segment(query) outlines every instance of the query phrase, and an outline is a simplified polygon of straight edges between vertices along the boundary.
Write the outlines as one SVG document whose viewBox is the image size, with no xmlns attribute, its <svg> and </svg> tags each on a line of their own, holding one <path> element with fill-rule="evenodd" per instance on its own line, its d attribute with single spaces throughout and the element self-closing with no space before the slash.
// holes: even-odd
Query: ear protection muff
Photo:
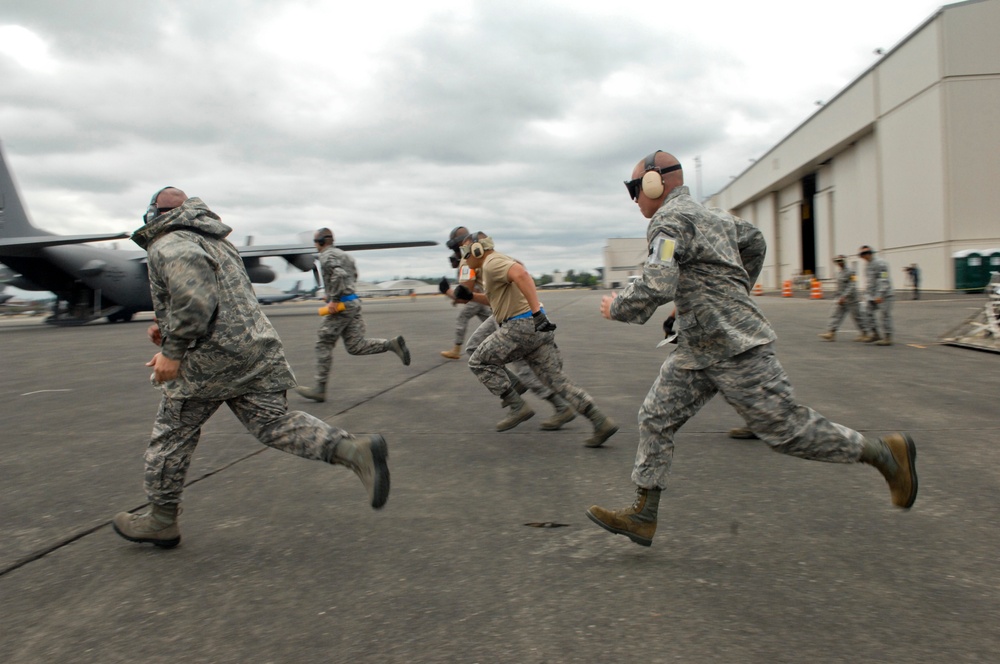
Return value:
<svg viewBox="0 0 1000 664">
<path fill-rule="evenodd" d="M 144 214 L 143 219 L 144 224 L 147 224 L 157 217 L 157 213 L 156 200 L 160 194 L 166 189 L 175 187 L 169 185 L 162 188 L 155 193 L 154 193 L 149 202 L 146 213 Z"/>
<path fill-rule="evenodd" d="M 655 155 L 661 151 L 657 150 L 646 157 L 644 164 L 644 172 L 641 183 L 642 191 L 649 199 L 657 199 L 663 194 L 664 190 L 663 175 L 655 168 Z"/>
<path fill-rule="evenodd" d="M 493 241 L 489 236 L 484 236 L 477 240 L 470 246 L 470 255 L 480 259 L 484 255 L 486 251 L 494 249 L 495 246 Z"/>
</svg>

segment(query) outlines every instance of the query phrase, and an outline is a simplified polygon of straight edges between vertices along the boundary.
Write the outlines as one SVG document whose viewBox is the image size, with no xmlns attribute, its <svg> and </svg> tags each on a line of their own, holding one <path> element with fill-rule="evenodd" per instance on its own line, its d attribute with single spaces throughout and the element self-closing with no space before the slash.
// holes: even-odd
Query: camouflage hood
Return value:
<svg viewBox="0 0 1000 664">
<path fill-rule="evenodd" d="M 189 198 L 180 206 L 158 217 L 138 229 L 132 234 L 131 239 L 143 249 L 147 249 L 152 242 L 163 234 L 177 230 L 185 229 L 192 230 L 210 237 L 221 239 L 226 237 L 231 233 L 232 229 L 221 222 L 220 217 L 209 209 L 199 197 Z"/>
</svg>

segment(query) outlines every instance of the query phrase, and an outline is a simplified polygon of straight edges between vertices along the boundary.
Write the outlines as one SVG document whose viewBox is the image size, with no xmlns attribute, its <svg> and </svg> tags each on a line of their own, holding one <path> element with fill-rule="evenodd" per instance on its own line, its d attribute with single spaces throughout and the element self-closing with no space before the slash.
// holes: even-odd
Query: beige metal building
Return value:
<svg viewBox="0 0 1000 664">
<path fill-rule="evenodd" d="M 843 253 L 855 261 L 859 245 L 870 244 L 892 265 L 894 285 L 905 288 L 903 267 L 915 262 L 921 267 L 923 289 L 956 289 L 955 253 L 974 250 L 1000 264 L 1000 122 L 1000 0 L 971 0 L 944 6 L 823 107 L 705 204 L 731 210 L 761 228 L 768 241 L 768 257 L 759 281 L 767 288 L 779 288 L 782 281 L 808 270 L 824 279 L 833 276 L 832 256 Z M 610 240 L 605 259 L 606 286 L 617 279 L 609 277 L 632 258 L 628 250 L 616 248 L 636 240 Z"/>
</svg>

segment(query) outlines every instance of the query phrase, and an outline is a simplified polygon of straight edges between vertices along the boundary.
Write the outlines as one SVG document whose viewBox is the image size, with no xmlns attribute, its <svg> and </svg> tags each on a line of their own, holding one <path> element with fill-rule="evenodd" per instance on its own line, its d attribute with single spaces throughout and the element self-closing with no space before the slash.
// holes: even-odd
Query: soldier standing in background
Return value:
<svg viewBox="0 0 1000 664">
<path fill-rule="evenodd" d="M 453 306 L 461 305 L 461 309 L 457 317 L 453 347 L 446 351 L 441 351 L 441 355 L 449 359 L 460 359 L 469 321 L 474 318 L 478 318 L 480 323 L 484 322 L 490 317 L 491 313 L 489 306 L 473 301 L 467 301 L 463 302 L 455 298 L 453 290 L 445 279 L 439 285 L 440 292 L 452 300 Z M 464 238 L 470 234 L 465 226 L 458 226 L 451 231 L 447 245 L 453 252 L 449 257 L 452 267 L 458 269 L 458 279 L 459 283 L 469 280 L 467 275 L 463 278 L 462 271 L 468 272 L 468 268 L 462 264 L 460 253 L 460 247 Z"/>
<path fill-rule="evenodd" d="M 489 391 L 502 399 L 502 405 L 510 409 L 509 418 L 513 427 L 535 414 L 523 400 L 505 370 L 505 365 L 515 360 L 524 359 L 539 380 L 571 405 L 574 410 L 588 418 L 593 425 L 593 434 L 584 442 L 587 447 L 599 447 L 618 430 L 618 425 L 599 410 L 590 395 L 572 383 L 562 371 L 562 360 L 555 342 L 555 326 L 547 317 L 538 299 L 533 279 L 521 263 L 494 250 L 493 240 L 480 232 L 462 247 L 462 256 L 470 268 L 481 273 L 483 284 L 499 328 L 482 341 L 469 360 L 470 369 Z M 456 292 L 458 298 L 474 299 L 472 292 Z"/>
<path fill-rule="evenodd" d="M 849 313 L 859 330 L 859 335 L 854 341 L 864 341 L 866 336 L 865 331 L 865 326 L 861 317 L 857 296 L 856 275 L 853 269 L 847 266 L 845 255 L 839 255 L 834 258 L 835 263 L 839 268 L 837 279 L 837 290 L 834 296 L 836 300 L 836 305 L 829 322 L 827 332 L 819 334 L 820 338 L 830 342 L 835 341 L 835 336 L 838 329 L 845 316 Z"/>
<path fill-rule="evenodd" d="M 344 251 L 334 246 L 334 235 L 331 229 L 321 228 L 314 234 L 314 242 L 319 252 L 320 269 L 324 283 L 328 311 L 318 333 L 318 340 L 315 347 L 317 356 L 316 388 L 298 387 L 297 392 L 308 399 L 319 402 L 325 401 L 327 382 L 332 364 L 333 349 L 342 336 L 347 351 L 352 355 L 369 355 L 393 351 L 407 367 L 410 363 L 410 353 L 401 335 L 391 339 L 365 338 L 365 325 L 361 311 L 361 303 L 355 291 L 355 284 L 358 275 L 354 260 Z"/>
<path fill-rule="evenodd" d="M 260 308 L 238 251 L 225 239 L 231 231 L 199 198 L 187 198 L 182 191 L 169 186 L 153 196 L 142 227 L 132 235 L 133 241 L 148 252 L 149 281 L 156 319 L 147 336 L 161 348 L 147 365 L 153 368 L 152 381 L 162 389 L 162 398 L 145 458 L 145 489 L 151 506 L 142 514 L 120 513 L 113 518 L 114 530 L 127 540 L 152 543 L 164 549 L 176 546 L 181 539 L 177 518 L 186 475 L 204 423 L 224 402 L 260 443 L 301 457 L 349 467 L 359 476 L 368 492 L 371 506 L 377 510 L 385 504 L 389 491 L 388 449 L 382 435 L 355 436 L 302 412 L 288 412 L 286 390 L 296 384 L 279 337 Z"/>
<path fill-rule="evenodd" d="M 594 505 L 586 513 L 598 526 L 649 547 L 657 526 L 658 503 L 672 464 L 675 433 L 719 391 L 755 433 L 774 450 L 801 458 L 843 463 L 863 462 L 877 467 L 889 484 L 893 505 L 908 509 L 916 499 L 915 445 L 909 435 L 897 433 L 874 440 L 824 418 L 821 414 L 794 401 L 790 383 L 773 350 L 774 332 L 749 293 L 763 265 L 766 247 L 762 232 L 753 225 L 720 210 L 708 210 L 694 200 L 683 183 L 682 167 L 674 156 L 658 150 L 637 164 L 625 186 L 649 224 L 647 230 L 648 254 L 641 277 L 618 294 L 602 297 L 601 314 L 607 319 L 644 324 L 660 306 L 673 301 L 677 309 L 678 347 L 664 362 L 639 411 L 639 444 L 632 474 L 637 496 L 632 506 L 614 511 Z"/>
<path fill-rule="evenodd" d="M 887 346 L 892 345 L 893 326 L 892 315 L 892 307 L 894 299 L 893 290 L 888 263 L 884 259 L 875 258 L 873 249 L 867 245 L 863 245 L 859 251 L 859 256 L 868 263 L 866 270 L 866 294 L 867 304 L 865 316 L 866 328 L 865 342 L 874 342 L 880 346 Z"/>
</svg>

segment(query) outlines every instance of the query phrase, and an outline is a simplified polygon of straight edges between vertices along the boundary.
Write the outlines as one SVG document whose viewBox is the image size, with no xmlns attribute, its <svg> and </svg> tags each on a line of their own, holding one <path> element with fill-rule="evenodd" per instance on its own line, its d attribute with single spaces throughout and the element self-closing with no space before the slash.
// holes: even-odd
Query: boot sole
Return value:
<svg viewBox="0 0 1000 664">
<path fill-rule="evenodd" d="M 898 506 L 903 509 L 910 509 L 916 500 L 918 489 L 918 480 L 915 468 L 916 450 L 915 444 L 911 437 L 907 434 L 900 434 L 904 441 L 905 445 L 905 456 L 906 470 L 909 475 L 911 486 L 911 491 L 906 503 Z M 895 452 L 893 455 L 895 460 L 901 467 L 903 466 L 902 459 L 896 458 Z"/>
<path fill-rule="evenodd" d="M 602 521 L 595 516 L 588 510 L 586 513 L 587 517 L 594 523 L 607 531 L 617 535 L 621 535 L 625 536 L 635 543 L 646 547 L 650 547 L 652 543 L 652 540 L 638 536 L 633 533 L 612 527 Z"/>
<path fill-rule="evenodd" d="M 387 443 L 382 435 L 374 435 L 370 447 L 374 467 L 373 494 L 371 503 L 372 509 L 381 509 L 387 501 L 390 489 L 390 475 L 387 463 L 387 459 L 389 455 Z"/>
<path fill-rule="evenodd" d="M 177 538 L 166 540 L 159 540 L 151 538 L 140 538 L 129 536 L 121 531 L 116 524 L 112 523 L 114 531 L 123 538 L 129 541 L 137 543 L 151 543 L 160 548 L 168 549 L 176 547 L 180 543 L 181 539 L 179 535 Z"/>
</svg>

